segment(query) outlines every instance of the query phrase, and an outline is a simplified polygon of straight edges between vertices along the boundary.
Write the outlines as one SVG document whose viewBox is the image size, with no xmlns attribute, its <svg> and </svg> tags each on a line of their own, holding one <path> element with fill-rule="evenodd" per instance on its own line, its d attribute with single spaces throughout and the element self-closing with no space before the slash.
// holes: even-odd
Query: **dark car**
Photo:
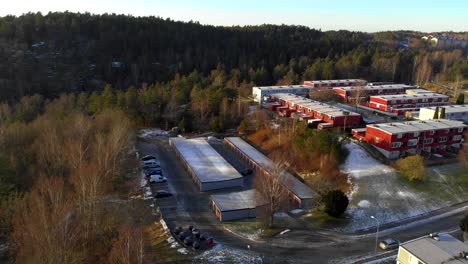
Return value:
<svg viewBox="0 0 468 264">
<path fill-rule="evenodd" d="M 141 161 L 143 161 L 156 160 L 156 157 L 151 155 L 148 155 L 144 156 L 142 159 L 141 157 Z"/>
<path fill-rule="evenodd" d="M 240 172 L 243 176 L 245 176 L 249 175 L 253 173 L 253 170 L 249 168 L 245 169 Z"/>
<path fill-rule="evenodd" d="M 173 232 L 174 232 L 175 235 L 179 235 L 183 230 L 183 228 L 179 226 L 180 227 L 176 227 Z"/>
<path fill-rule="evenodd" d="M 150 175 L 162 175 L 162 171 L 161 168 L 154 168 L 152 169 L 147 169 L 143 171 L 143 172 L 145 176 L 146 177 L 150 177 Z"/>
<path fill-rule="evenodd" d="M 189 233 L 185 231 L 182 231 L 184 232 L 180 232 L 178 235 L 178 238 L 182 240 L 183 240 L 189 236 Z"/>
<path fill-rule="evenodd" d="M 192 248 L 193 247 L 195 249 L 200 249 L 201 245 L 201 243 L 197 241 L 193 242 Z"/>
<path fill-rule="evenodd" d="M 395 239 L 385 239 L 379 243 L 379 247 L 383 250 L 388 250 L 397 249 L 399 247 L 400 241 Z"/>
<path fill-rule="evenodd" d="M 159 192 L 158 190 L 154 196 L 156 198 L 160 198 L 169 197 L 173 195 L 169 192 L 165 190 L 159 190 Z"/>
<path fill-rule="evenodd" d="M 193 228 L 192 233 L 195 237 L 196 238 L 200 238 L 201 233 L 199 229 L 194 229 Z"/>
<path fill-rule="evenodd" d="M 209 238 L 208 234 L 204 233 L 200 235 L 200 240 L 203 241 Z"/>
<path fill-rule="evenodd" d="M 192 245 L 194 242 L 194 238 L 191 236 L 189 236 L 184 239 L 184 244 L 187 245 Z"/>
</svg>

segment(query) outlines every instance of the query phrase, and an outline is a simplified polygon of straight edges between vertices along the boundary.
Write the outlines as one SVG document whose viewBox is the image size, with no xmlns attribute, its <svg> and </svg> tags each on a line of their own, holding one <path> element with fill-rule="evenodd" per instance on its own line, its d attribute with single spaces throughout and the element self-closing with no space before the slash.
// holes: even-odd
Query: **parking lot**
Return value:
<svg viewBox="0 0 468 264">
<path fill-rule="evenodd" d="M 151 190 L 154 195 L 158 190 L 166 190 L 173 194 L 171 197 L 159 198 L 155 198 L 155 206 L 159 207 L 164 219 L 167 223 L 168 227 L 172 230 L 180 226 L 185 228 L 191 224 L 214 239 L 215 243 L 219 243 L 231 245 L 238 245 L 244 247 L 248 243 L 253 242 L 240 237 L 234 236 L 224 229 L 223 225 L 218 221 L 209 204 L 209 198 L 211 194 L 221 193 L 241 190 L 252 187 L 253 175 L 246 176 L 244 179 L 244 187 L 239 187 L 227 189 L 205 192 L 200 192 L 198 188 L 192 179 L 184 169 L 169 145 L 167 137 L 155 137 L 150 139 L 140 139 L 137 143 L 137 147 L 141 157 L 148 155 L 156 156 L 159 160 L 163 175 L 167 178 L 167 182 L 161 183 L 154 183 L 150 185 Z M 229 148 L 220 141 L 218 142 L 209 142 L 222 156 L 238 170 L 242 170 L 246 168 L 247 164 L 233 153 Z"/>
</svg>

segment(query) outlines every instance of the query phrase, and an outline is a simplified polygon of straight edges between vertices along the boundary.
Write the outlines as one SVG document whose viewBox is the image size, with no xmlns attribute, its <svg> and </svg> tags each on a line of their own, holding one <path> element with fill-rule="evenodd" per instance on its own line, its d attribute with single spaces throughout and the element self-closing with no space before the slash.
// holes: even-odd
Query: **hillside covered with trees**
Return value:
<svg viewBox="0 0 468 264">
<path fill-rule="evenodd" d="M 30 13 L 18 17 L 10 16 L 0 18 L 0 101 L 17 99 L 24 95 L 41 94 L 47 98 L 54 97 L 66 92 L 90 92 L 103 89 L 106 84 L 111 84 L 114 88 L 126 90 L 131 86 L 140 87 L 145 84 L 163 84 L 194 73 L 207 78 L 213 69 L 217 69 L 221 78 L 235 78 L 236 82 L 228 84 L 230 88 L 237 88 L 243 82 L 258 85 L 267 85 L 297 83 L 304 79 L 363 78 L 373 81 L 417 82 L 422 83 L 433 80 L 449 80 L 466 79 L 468 75 L 466 51 L 456 50 L 431 50 L 417 43 L 417 38 L 422 34 L 414 32 L 385 32 L 373 34 L 344 31 L 321 31 L 302 26 L 269 25 L 238 27 L 221 27 L 204 25 L 194 22 L 180 22 L 154 17 L 135 17 L 111 14 L 96 15 L 65 12 L 44 14 Z M 399 49 L 398 41 L 411 38 L 416 42 L 411 49 Z M 208 85 L 199 81 L 198 86 L 203 88 Z"/>
</svg>

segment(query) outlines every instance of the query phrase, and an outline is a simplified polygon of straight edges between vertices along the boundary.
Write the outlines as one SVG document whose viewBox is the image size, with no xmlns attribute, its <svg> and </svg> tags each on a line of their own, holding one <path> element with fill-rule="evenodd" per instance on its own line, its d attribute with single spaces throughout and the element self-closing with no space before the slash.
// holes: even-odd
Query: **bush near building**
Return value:
<svg viewBox="0 0 468 264">
<path fill-rule="evenodd" d="M 418 155 L 413 155 L 415 156 L 411 156 L 397 160 L 396 164 L 400 173 L 404 176 L 410 181 L 420 181 L 424 180 L 425 176 L 424 172 L 425 172 L 424 162 L 422 156 Z"/>
<path fill-rule="evenodd" d="M 322 197 L 325 207 L 325 212 L 329 215 L 334 217 L 338 217 L 339 216 L 345 212 L 347 208 L 349 203 L 349 199 L 348 198 L 344 192 L 340 190 L 334 190 L 327 193 Z"/>
</svg>

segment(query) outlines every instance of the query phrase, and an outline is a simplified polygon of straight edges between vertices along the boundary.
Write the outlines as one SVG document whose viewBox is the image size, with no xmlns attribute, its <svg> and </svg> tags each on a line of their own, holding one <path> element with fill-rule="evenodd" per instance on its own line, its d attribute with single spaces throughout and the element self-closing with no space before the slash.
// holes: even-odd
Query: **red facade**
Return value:
<svg viewBox="0 0 468 264">
<path fill-rule="evenodd" d="M 400 115 L 407 111 L 418 111 L 421 107 L 440 106 L 448 104 L 449 97 L 441 97 L 438 95 L 431 94 L 433 95 L 415 96 L 406 96 L 400 95 L 393 97 L 371 96 L 368 105 L 369 107 L 383 111 L 388 112 L 396 113 Z"/>
<path fill-rule="evenodd" d="M 403 86 L 400 88 L 393 86 L 383 86 L 379 87 L 375 86 L 365 86 L 361 92 L 360 97 L 363 98 L 370 96 L 381 95 L 389 95 L 404 94 L 407 89 L 414 88 L 413 86 Z M 337 93 L 340 100 L 347 103 L 353 103 L 356 99 L 356 90 L 349 87 L 337 87 L 332 89 Z"/>
<path fill-rule="evenodd" d="M 366 142 L 376 147 L 388 158 L 397 158 L 420 153 L 442 152 L 459 149 L 455 146 L 460 144 L 463 139 L 463 134 L 467 127 L 460 122 L 448 128 L 442 128 L 424 129 L 417 131 L 414 130 L 406 132 L 391 133 L 387 130 L 382 128 L 377 125 L 368 125 L 364 131 L 359 129 L 353 130 L 353 136 L 358 139 Z M 412 121 L 416 124 L 422 121 Z"/>
</svg>

